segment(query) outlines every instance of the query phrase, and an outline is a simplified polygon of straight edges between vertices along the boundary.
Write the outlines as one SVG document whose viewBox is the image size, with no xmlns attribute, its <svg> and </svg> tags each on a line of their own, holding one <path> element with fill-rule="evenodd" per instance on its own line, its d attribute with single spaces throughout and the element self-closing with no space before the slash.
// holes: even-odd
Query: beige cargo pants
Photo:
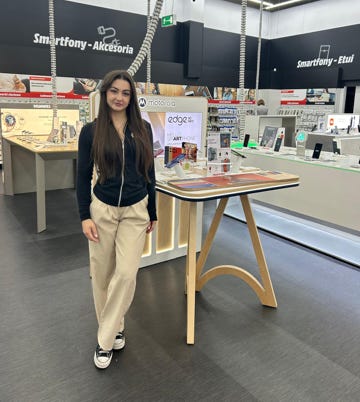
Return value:
<svg viewBox="0 0 360 402">
<path fill-rule="evenodd" d="M 108 350 L 112 349 L 116 333 L 124 330 L 124 318 L 133 300 L 136 284 L 136 278 L 144 246 L 146 235 L 146 229 L 149 223 L 149 217 L 147 208 L 148 202 L 148 197 L 133 205 L 126 207 L 116 207 L 105 204 L 94 196 L 90 208 L 91 216 L 97 228 L 99 239 L 98 243 L 89 241 L 90 263 L 90 275 L 92 279 L 92 285 L 95 308 L 98 322 L 98 342 L 101 348 Z"/>
</svg>

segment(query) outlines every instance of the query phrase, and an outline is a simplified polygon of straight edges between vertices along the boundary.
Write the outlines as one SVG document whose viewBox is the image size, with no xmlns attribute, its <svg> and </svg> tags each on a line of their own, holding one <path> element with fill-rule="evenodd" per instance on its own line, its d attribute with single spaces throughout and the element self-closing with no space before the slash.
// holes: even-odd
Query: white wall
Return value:
<svg viewBox="0 0 360 402">
<path fill-rule="evenodd" d="M 263 11 L 263 21 L 262 38 L 271 39 L 302 34 L 345 26 L 360 24 L 360 0 L 321 0 L 319 1 L 271 13 Z M 205 0 L 205 26 L 209 28 L 217 29 L 229 32 L 240 33 L 241 6 L 233 3 L 222 0 Z M 248 7 L 247 12 L 247 35 L 254 36 L 258 36 L 259 18 L 259 10 Z"/>
<path fill-rule="evenodd" d="M 138 14 L 147 15 L 147 1 L 143 0 L 144 1 L 134 0 L 136 1 L 122 0 L 100 0 L 102 1 L 96 0 L 65 0 L 70 2 L 79 3 L 103 8 L 107 8 L 117 10 Z M 154 8 L 155 0 L 151 0 L 151 11 Z"/>
<path fill-rule="evenodd" d="M 234 3 L 222 0 L 205 0 L 205 14 L 204 23 L 205 27 L 224 31 L 234 33 L 240 34 L 241 28 L 240 24 L 241 18 L 241 6 Z M 247 14 L 246 35 L 258 37 L 259 33 L 259 24 L 260 14 L 257 9 L 248 7 L 247 10 Z M 271 14 L 268 12 L 263 12 L 262 31 L 262 37 L 268 38 L 270 34 L 269 27 Z"/>
<path fill-rule="evenodd" d="M 322 0 L 272 13 L 270 39 L 295 35 L 352 25 L 360 24 L 360 0 Z"/>
<path fill-rule="evenodd" d="M 271 39 L 301 34 L 345 26 L 360 24 L 360 0 L 320 0 L 319 1 L 271 13 L 263 11 L 263 19 L 262 38 Z M 234 33 L 240 33 L 241 5 L 222 0 L 170 0 L 165 0 L 161 15 L 165 15 L 175 13 L 179 22 L 190 20 L 203 22 L 205 27 Z M 100 0 L 66 0 L 73 2 L 97 6 L 124 11 L 138 14 L 147 15 L 147 0 Z M 257 37 L 259 32 L 259 10 L 247 7 L 247 24 L 246 29 L 247 35 Z M 151 0 L 151 13 L 154 8 L 155 0 Z"/>
</svg>

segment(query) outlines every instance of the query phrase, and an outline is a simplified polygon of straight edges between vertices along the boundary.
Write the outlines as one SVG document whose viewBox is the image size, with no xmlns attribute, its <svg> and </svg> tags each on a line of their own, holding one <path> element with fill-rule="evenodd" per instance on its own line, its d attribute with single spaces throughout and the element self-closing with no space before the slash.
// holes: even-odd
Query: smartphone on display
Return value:
<svg viewBox="0 0 360 402">
<path fill-rule="evenodd" d="M 166 164 L 165 166 L 168 168 L 174 167 L 175 165 L 185 158 L 185 154 L 180 154 L 178 155 L 173 159 L 167 163 Z"/>
<path fill-rule="evenodd" d="M 250 139 L 250 135 L 249 134 L 245 134 L 243 145 L 243 147 L 247 147 Z"/>
<path fill-rule="evenodd" d="M 333 153 L 335 154 L 339 154 L 340 156 L 340 150 L 337 145 L 337 141 L 334 140 L 333 143 Z"/>
<path fill-rule="evenodd" d="M 319 158 L 323 144 L 321 143 L 316 143 L 314 149 L 312 157 L 314 159 L 319 159 Z"/>
<path fill-rule="evenodd" d="M 281 146 L 282 140 L 281 136 L 280 138 L 279 136 L 276 140 L 275 144 L 274 149 L 275 152 L 279 152 Z"/>
</svg>

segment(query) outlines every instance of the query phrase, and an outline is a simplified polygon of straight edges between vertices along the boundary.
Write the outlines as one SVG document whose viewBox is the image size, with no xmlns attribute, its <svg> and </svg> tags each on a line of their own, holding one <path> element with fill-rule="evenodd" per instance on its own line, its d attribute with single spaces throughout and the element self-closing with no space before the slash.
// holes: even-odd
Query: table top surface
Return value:
<svg viewBox="0 0 360 402">
<path fill-rule="evenodd" d="M 77 140 L 73 140 L 73 141 L 66 144 L 56 144 L 47 142 L 47 135 L 38 135 L 30 136 L 15 135 L 11 136 L 3 137 L 4 140 L 14 145 L 16 145 L 26 149 L 31 152 L 39 154 L 63 153 L 72 152 L 77 152 L 78 148 Z"/>
<path fill-rule="evenodd" d="M 299 176 L 291 174 L 279 172 L 261 171 L 259 172 L 249 173 L 207 177 L 196 179 L 188 179 L 172 180 L 166 183 L 157 181 L 156 186 L 157 190 L 164 193 L 186 201 L 203 201 L 212 199 L 230 197 L 240 195 L 298 186 L 300 182 Z"/>
</svg>

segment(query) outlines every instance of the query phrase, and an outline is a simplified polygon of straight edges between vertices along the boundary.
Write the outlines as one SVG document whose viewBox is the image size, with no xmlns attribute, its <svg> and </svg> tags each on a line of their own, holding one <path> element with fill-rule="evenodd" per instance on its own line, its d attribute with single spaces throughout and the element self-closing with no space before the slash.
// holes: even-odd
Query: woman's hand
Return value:
<svg viewBox="0 0 360 402">
<path fill-rule="evenodd" d="M 92 219 L 87 219 L 82 221 L 82 229 L 84 234 L 88 240 L 93 241 L 97 243 L 99 242 L 99 240 L 96 226 Z"/>
<path fill-rule="evenodd" d="M 147 234 L 153 231 L 156 225 L 156 221 L 150 221 L 150 222 L 146 230 L 146 232 Z"/>
<path fill-rule="evenodd" d="M 92 80 L 89 79 L 84 82 L 80 82 L 80 83 L 83 87 L 86 92 L 91 92 L 95 90 L 96 86 L 96 82 L 93 80 Z"/>
</svg>

